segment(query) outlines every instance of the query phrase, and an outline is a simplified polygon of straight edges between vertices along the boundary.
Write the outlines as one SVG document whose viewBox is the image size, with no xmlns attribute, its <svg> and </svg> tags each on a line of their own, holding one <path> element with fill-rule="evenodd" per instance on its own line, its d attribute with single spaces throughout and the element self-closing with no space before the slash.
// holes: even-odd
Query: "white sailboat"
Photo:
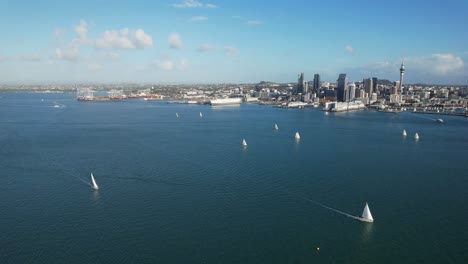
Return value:
<svg viewBox="0 0 468 264">
<path fill-rule="evenodd" d="M 363 211 L 363 212 L 359 218 L 360 218 L 360 220 L 368 222 L 373 222 L 374 220 L 371 213 L 367 202 L 366 203 L 365 207 Z"/>
<path fill-rule="evenodd" d="M 298 132 L 296 132 L 295 137 L 296 140 L 300 139 L 300 136 Z"/>
<path fill-rule="evenodd" d="M 419 140 L 419 136 L 418 133 L 415 133 L 414 139 L 417 140 Z"/>
<path fill-rule="evenodd" d="M 200 111 L 199 115 L 201 118 L 203 116 L 201 112 Z"/>
<path fill-rule="evenodd" d="M 176 115 L 177 119 L 179 116 L 177 112 Z"/>
<path fill-rule="evenodd" d="M 405 131 L 404 129 L 402 134 L 405 138 L 407 135 L 407 134 L 406 130 Z"/>
<path fill-rule="evenodd" d="M 92 173 L 91 174 L 91 178 L 93 186 L 92 187 L 93 189 L 98 190 L 99 188 L 96 182 Z"/>
<path fill-rule="evenodd" d="M 242 144 L 245 148 L 247 145 L 246 141 L 244 138 Z"/>
<path fill-rule="evenodd" d="M 278 126 L 275 122 L 275 130 L 278 130 Z"/>
</svg>

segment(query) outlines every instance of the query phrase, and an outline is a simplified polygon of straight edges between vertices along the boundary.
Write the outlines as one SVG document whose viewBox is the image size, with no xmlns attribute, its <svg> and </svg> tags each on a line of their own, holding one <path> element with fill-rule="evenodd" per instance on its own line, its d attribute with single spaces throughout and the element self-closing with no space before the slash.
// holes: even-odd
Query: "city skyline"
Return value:
<svg viewBox="0 0 468 264">
<path fill-rule="evenodd" d="M 304 1 L 273 2 L 175 0 L 133 3 L 125 1 L 99 0 L 76 3 L 60 2 L 6 1 L 0 11 L 0 27 L 4 35 L 0 51 L 0 83 L 110 83 L 125 82 L 148 83 L 253 83 L 262 81 L 293 82 L 297 73 L 304 72 L 305 81 L 311 81 L 317 72 L 324 82 L 335 82 L 340 73 L 346 73 L 350 82 L 375 77 L 392 81 L 398 81 L 401 61 L 405 60 L 405 83 L 457 84 L 466 85 L 468 81 L 468 36 L 462 33 L 468 20 L 464 13 L 468 8 L 466 1 L 446 1 L 442 3 L 408 3 L 400 0 L 387 3 L 364 1 L 348 3 L 328 1 L 318 5 Z M 336 15 L 337 10 L 347 15 Z"/>
</svg>

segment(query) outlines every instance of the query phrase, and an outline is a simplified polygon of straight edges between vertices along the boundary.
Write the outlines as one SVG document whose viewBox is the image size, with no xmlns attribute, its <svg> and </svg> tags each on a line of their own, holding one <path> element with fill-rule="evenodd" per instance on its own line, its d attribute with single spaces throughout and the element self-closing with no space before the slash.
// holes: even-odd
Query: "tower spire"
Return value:
<svg viewBox="0 0 468 264">
<path fill-rule="evenodd" d="M 404 59 L 403 57 L 402 63 L 400 69 L 400 81 L 399 85 L 400 95 L 402 97 L 403 92 L 402 90 L 403 86 L 403 82 L 405 69 L 404 63 Z M 401 100 L 403 98 L 399 99 Z"/>
</svg>

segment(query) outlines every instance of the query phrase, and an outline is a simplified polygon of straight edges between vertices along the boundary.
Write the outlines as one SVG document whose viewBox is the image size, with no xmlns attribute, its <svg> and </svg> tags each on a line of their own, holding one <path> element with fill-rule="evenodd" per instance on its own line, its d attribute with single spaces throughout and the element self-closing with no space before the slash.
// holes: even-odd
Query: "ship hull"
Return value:
<svg viewBox="0 0 468 264">
<path fill-rule="evenodd" d="M 242 100 L 241 98 L 228 98 L 224 99 L 215 99 L 210 101 L 210 103 L 212 106 L 227 105 L 234 105 L 241 104 Z"/>
</svg>

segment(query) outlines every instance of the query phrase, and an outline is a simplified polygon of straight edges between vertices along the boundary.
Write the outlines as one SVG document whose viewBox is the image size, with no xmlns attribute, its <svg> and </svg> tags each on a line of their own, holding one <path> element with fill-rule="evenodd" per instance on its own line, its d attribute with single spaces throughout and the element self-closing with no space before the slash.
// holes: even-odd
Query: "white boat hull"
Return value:
<svg viewBox="0 0 468 264">
<path fill-rule="evenodd" d="M 226 98 L 222 99 L 215 99 L 210 101 L 210 103 L 212 106 L 227 105 L 232 105 L 241 104 L 242 102 L 242 98 Z"/>
</svg>

